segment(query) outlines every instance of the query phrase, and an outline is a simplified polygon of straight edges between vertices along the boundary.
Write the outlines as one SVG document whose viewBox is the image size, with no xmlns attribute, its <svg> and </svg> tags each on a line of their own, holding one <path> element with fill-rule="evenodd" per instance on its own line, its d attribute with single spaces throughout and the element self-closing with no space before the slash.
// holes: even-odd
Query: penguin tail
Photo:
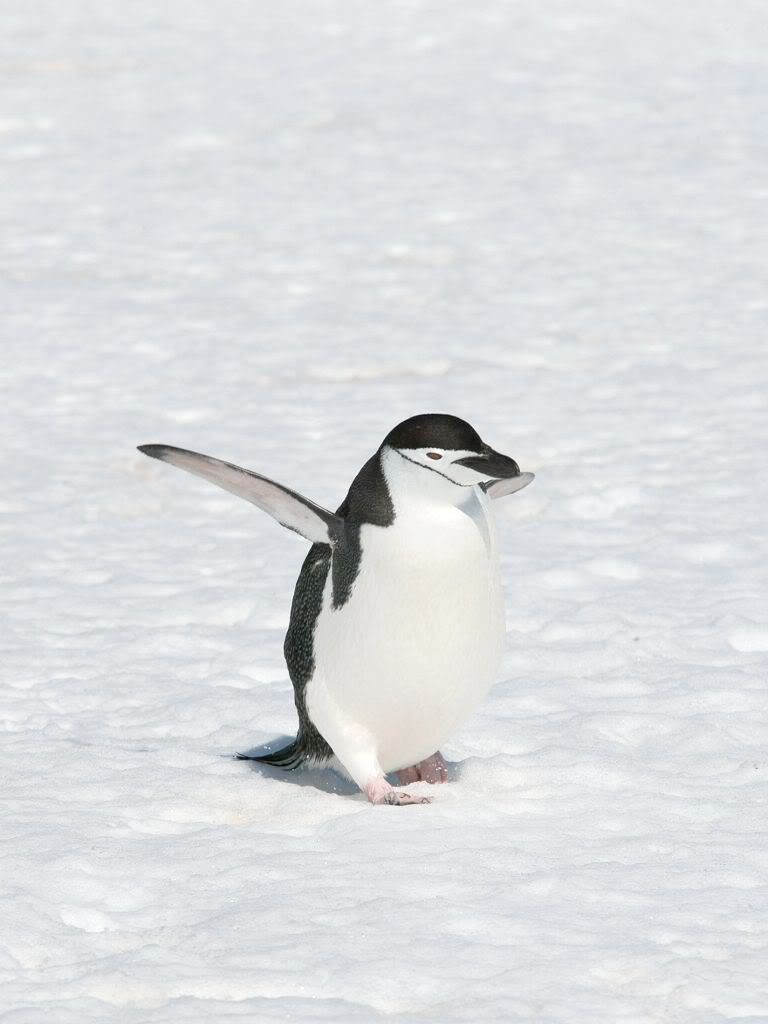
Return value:
<svg viewBox="0 0 768 1024">
<path fill-rule="evenodd" d="M 283 748 L 271 753 L 260 755 L 248 755 L 237 752 L 234 756 L 238 760 L 254 761 L 287 770 L 295 770 L 305 762 L 306 757 L 298 738 Z"/>
</svg>

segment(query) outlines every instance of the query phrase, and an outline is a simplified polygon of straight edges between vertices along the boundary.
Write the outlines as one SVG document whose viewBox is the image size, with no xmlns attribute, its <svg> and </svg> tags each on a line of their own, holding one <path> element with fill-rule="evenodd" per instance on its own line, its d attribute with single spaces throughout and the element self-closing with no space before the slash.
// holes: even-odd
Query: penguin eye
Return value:
<svg viewBox="0 0 768 1024">
<path fill-rule="evenodd" d="M 443 457 L 440 453 L 434 452 L 427 452 L 427 457 L 434 460 L 438 460 L 442 458 Z"/>
</svg>

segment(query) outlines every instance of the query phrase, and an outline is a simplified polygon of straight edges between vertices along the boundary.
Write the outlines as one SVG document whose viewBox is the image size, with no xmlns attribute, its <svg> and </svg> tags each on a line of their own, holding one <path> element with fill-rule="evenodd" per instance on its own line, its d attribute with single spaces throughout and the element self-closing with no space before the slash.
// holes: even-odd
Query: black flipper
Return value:
<svg viewBox="0 0 768 1024">
<path fill-rule="evenodd" d="M 258 755 L 247 755 L 237 752 L 234 759 L 253 761 L 289 770 L 293 770 L 301 766 L 306 759 L 306 755 L 301 749 L 298 738 L 293 741 L 283 748 L 270 754 Z"/>
<path fill-rule="evenodd" d="M 198 453 L 166 445 L 150 444 L 139 446 L 139 450 L 146 455 L 172 464 L 204 479 L 250 502 L 268 513 L 282 525 L 314 543 L 333 544 L 344 528 L 343 519 L 290 489 L 258 474 L 229 463 Z"/>
</svg>

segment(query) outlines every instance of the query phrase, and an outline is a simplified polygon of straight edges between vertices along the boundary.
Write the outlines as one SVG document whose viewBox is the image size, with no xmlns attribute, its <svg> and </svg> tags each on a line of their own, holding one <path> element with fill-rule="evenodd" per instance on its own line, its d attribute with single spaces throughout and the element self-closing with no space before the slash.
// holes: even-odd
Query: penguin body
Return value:
<svg viewBox="0 0 768 1024">
<path fill-rule="evenodd" d="M 480 703 L 499 672 L 504 642 L 504 615 L 492 503 L 493 497 L 520 489 L 534 478 L 521 472 L 514 461 L 491 450 L 468 424 L 452 415 L 428 414 L 410 418 L 391 431 L 373 457 L 364 465 L 335 515 L 288 489 L 235 466 L 169 446 L 142 446 L 141 451 L 196 473 L 259 505 L 283 524 L 313 541 L 297 581 L 284 648 L 299 719 L 297 739 L 282 750 L 253 759 L 291 769 L 306 761 L 323 764 L 334 758 L 374 803 L 408 804 L 424 800 L 393 788 L 383 776 L 396 770 L 404 780 L 442 781 L 439 748 Z"/>
<path fill-rule="evenodd" d="M 314 632 L 314 672 L 305 689 L 308 715 L 357 783 L 365 786 L 369 746 L 375 746 L 380 767 L 385 773 L 414 765 L 434 753 L 477 706 L 494 680 L 503 650 L 504 624 L 498 566 L 487 498 L 478 488 L 459 488 L 436 477 L 430 484 L 441 500 L 408 500 L 407 494 L 397 492 L 397 454 L 382 460 L 395 511 L 394 521 L 386 527 L 365 523 L 360 530 L 361 557 L 352 592 L 342 606 L 334 608 L 332 579 L 327 581 Z"/>
</svg>

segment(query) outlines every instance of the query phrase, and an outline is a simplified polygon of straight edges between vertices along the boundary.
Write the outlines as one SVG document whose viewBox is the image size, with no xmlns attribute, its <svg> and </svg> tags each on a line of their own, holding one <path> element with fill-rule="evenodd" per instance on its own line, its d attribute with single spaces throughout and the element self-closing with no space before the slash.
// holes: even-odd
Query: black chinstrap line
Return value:
<svg viewBox="0 0 768 1024">
<path fill-rule="evenodd" d="M 464 488 L 474 486 L 473 484 L 464 484 L 458 483 L 434 467 L 423 464 L 403 454 L 401 450 L 393 448 L 395 452 L 407 461 L 419 467 L 438 474 L 439 475 L 455 486 Z"/>
</svg>

